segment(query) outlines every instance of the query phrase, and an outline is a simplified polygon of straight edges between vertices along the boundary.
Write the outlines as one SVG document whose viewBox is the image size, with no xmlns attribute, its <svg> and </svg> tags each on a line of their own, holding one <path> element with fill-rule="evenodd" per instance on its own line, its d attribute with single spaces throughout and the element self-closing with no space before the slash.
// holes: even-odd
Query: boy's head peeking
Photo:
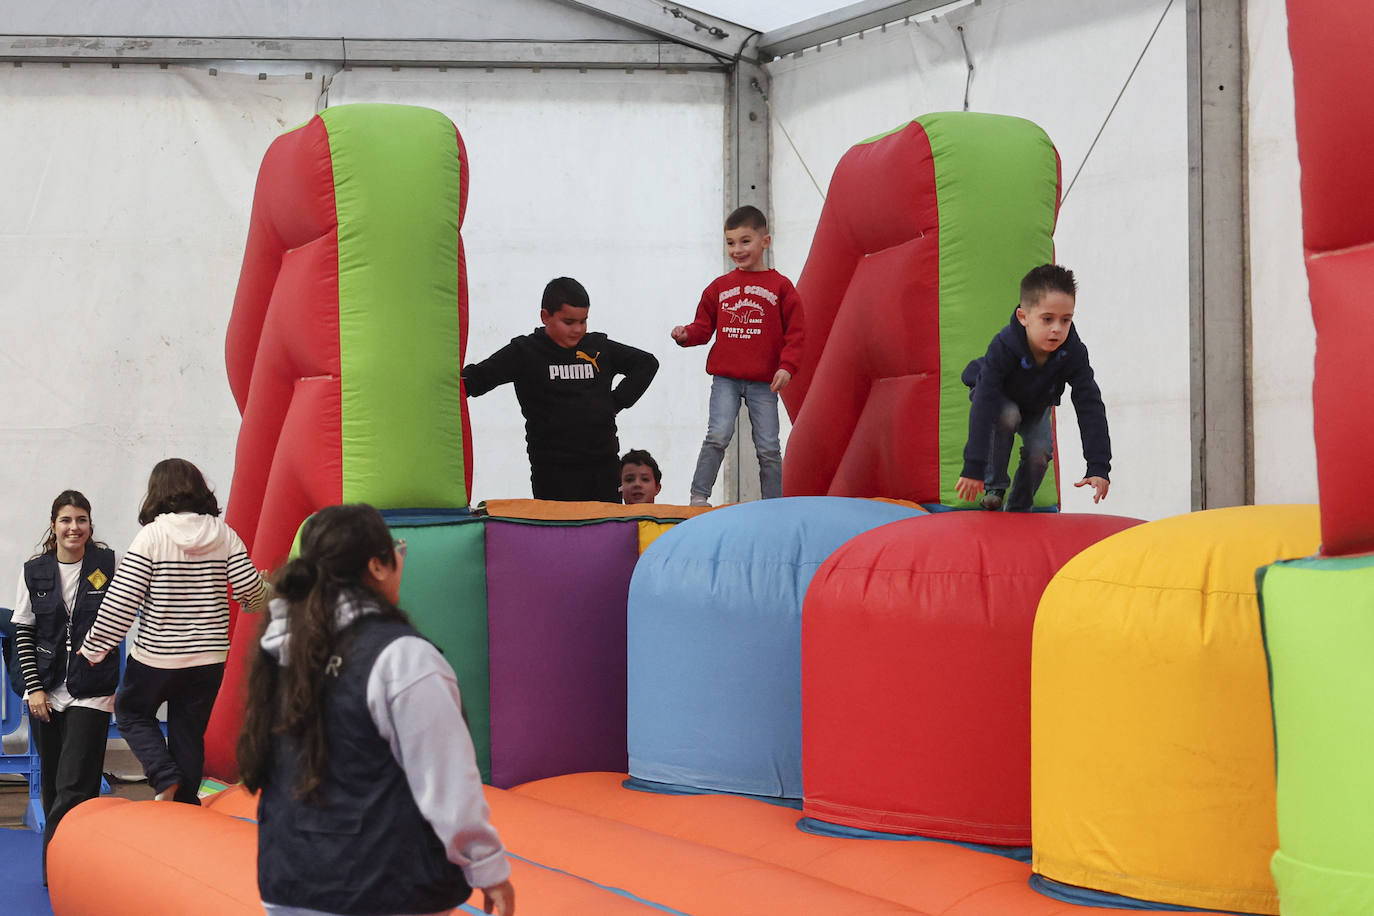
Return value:
<svg viewBox="0 0 1374 916">
<path fill-rule="evenodd" d="M 766 218 L 762 211 L 755 207 L 746 205 L 736 209 L 727 218 L 724 225 L 727 252 L 738 268 L 747 271 L 765 271 L 764 253 L 771 244 Z"/>
<path fill-rule="evenodd" d="M 661 471 L 657 462 L 646 449 L 631 449 L 620 458 L 621 466 L 620 487 L 623 501 L 626 505 L 653 503 L 661 490 Z"/>
<path fill-rule="evenodd" d="M 568 277 L 557 277 L 546 285 L 542 296 L 540 317 L 548 335 L 553 342 L 564 349 L 574 347 L 586 333 L 589 298 L 585 288 L 575 279 Z"/>
<path fill-rule="evenodd" d="M 1037 364 L 1042 364 L 1067 340 L 1071 327 L 1076 299 L 1076 281 L 1071 270 L 1055 264 L 1045 264 L 1034 268 L 1021 280 L 1019 304 L 1016 313 L 1017 319 L 1026 330 L 1028 347 Z"/>
</svg>

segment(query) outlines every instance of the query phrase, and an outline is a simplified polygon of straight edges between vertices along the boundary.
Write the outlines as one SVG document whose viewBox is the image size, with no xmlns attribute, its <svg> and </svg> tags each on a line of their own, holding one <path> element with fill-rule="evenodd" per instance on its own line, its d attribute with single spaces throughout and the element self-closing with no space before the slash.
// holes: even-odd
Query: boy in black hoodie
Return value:
<svg viewBox="0 0 1374 916">
<path fill-rule="evenodd" d="M 1007 511 L 1029 511 L 1053 454 L 1053 429 L 1050 408 L 1059 404 L 1066 384 L 1070 385 L 1088 470 L 1075 487 L 1092 486 L 1096 504 L 1108 493 L 1111 452 L 1105 410 L 1086 349 L 1072 326 L 1077 284 L 1071 271 L 1051 263 L 1032 269 L 1021 281 L 1019 305 L 1008 325 L 992 340 L 984 357 L 969 362 L 961 377 L 972 388 L 968 435 L 962 473 L 955 486 L 959 497 L 970 502 L 978 500 L 985 509 L 1000 509 L 1005 499 Z M 1007 472 L 1013 436 L 1022 435 L 1021 459 L 1013 483 Z"/>
<path fill-rule="evenodd" d="M 615 414 L 635 403 L 647 389 L 659 365 L 653 354 L 610 340 L 603 332 L 587 333 L 588 293 L 578 281 L 564 276 L 550 281 L 543 292 L 540 315 L 543 327 L 510 342 L 487 359 L 463 368 L 462 377 L 467 395 L 477 397 L 504 383 L 512 383 L 526 424 L 527 452 L 530 460 L 533 497 L 546 500 L 620 502 L 620 464 Z M 620 374 L 625 378 L 612 389 L 612 380 Z"/>
</svg>

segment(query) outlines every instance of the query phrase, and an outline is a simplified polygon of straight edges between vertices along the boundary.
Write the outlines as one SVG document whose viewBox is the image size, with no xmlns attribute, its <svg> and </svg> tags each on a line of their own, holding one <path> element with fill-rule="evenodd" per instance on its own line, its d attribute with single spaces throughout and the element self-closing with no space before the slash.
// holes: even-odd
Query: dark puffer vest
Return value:
<svg viewBox="0 0 1374 916">
<path fill-rule="evenodd" d="M 50 690 L 66 681 L 67 689 L 76 698 L 106 696 L 115 693 L 119 678 L 119 652 L 111 652 L 100 664 L 92 665 L 77 653 L 94 623 L 115 570 L 115 553 L 111 549 L 88 545 L 84 554 L 74 606 L 69 612 L 63 601 L 59 563 L 55 553 L 44 554 L 25 563 L 23 573 L 35 618 L 35 648 L 38 673 L 43 689 Z M 71 652 L 69 658 L 67 632 L 69 623 Z"/>
<path fill-rule="evenodd" d="M 274 738 L 270 776 L 264 783 L 259 803 L 258 882 L 264 902 L 359 916 L 398 913 L 430 913 L 460 906 L 472 894 L 461 869 L 447 859 L 445 848 L 416 805 L 403 772 L 370 716 L 366 701 L 368 679 L 379 653 L 398 637 L 420 635 L 408 624 L 367 614 L 351 624 L 325 679 L 323 714 L 327 738 L 327 767 L 318 804 L 296 797 L 297 759 L 295 744 L 283 735 Z"/>
</svg>

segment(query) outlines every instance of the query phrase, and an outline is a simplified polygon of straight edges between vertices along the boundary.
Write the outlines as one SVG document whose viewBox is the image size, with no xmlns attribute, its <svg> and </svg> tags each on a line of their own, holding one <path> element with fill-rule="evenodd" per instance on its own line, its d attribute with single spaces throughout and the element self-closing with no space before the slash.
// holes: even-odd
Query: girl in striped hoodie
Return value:
<svg viewBox="0 0 1374 916">
<path fill-rule="evenodd" d="M 144 527 L 137 533 L 109 586 L 99 614 L 79 652 L 96 664 L 123 639 L 137 615 L 140 623 L 115 700 L 116 726 L 143 767 L 157 798 L 197 804 L 204 760 L 204 735 L 223 675 L 229 644 L 229 588 L 246 612 L 263 608 L 268 590 L 239 536 L 219 518 L 218 502 L 194 463 L 174 457 L 154 466 L 138 520 Z M 165 741 L 155 712 L 167 702 L 167 733 Z"/>
</svg>

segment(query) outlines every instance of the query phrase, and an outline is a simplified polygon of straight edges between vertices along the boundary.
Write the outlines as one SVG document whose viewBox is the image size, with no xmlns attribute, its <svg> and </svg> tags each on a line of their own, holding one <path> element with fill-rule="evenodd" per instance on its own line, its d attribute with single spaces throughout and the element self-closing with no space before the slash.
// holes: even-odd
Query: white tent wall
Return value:
<svg viewBox="0 0 1374 916">
<path fill-rule="evenodd" d="M 850 146 L 926 112 L 962 109 L 967 71 L 959 26 L 975 68 L 969 88 L 969 109 L 1026 117 L 1044 127 L 1060 151 L 1065 189 L 1084 166 L 1065 200 L 1056 232 L 1056 258 L 1074 269 L 1081 283 L 1077 323 L 1090 348 L 1108 409 L 1114 449 L 1114 486 L 1108 501 L 1095 507 L 1081 492 L 1064 487 L 1064 508 L 1156 518 L 1190 510 L 1188 163 L 1185 2 L 1125 0 L 1108 5 L 1089 0 L 987 0 L 878 30 L 770 63 L 775 130 L 772 173 L 777 267 L 799 276 L 823 202 L 802 162 L 824 189 L 837 161 Z M 1255 0 L 1248 5 L 1250 116 L 1249 178 L 1255 492 L 1257 502 L 1316 501 L 1310 401 L 1312 333 L 1301 254 L 1291 79 L 1282 0 Z M 1058 427 L 1066 481 L 1082 473 L 1076 422 L 1067 398 Z M 1157 23 L 1161 26 L 1085 165 L 1088 148 Z"/>
<path fill-rule="evenodd" d="M 136 517 L 150 468 L 158 459 L 179 455 L 198 463 L 224 500 L 231 480 L 238 416 L 224 373 L 224 334 L 237 281 L 255 177 L 263 152 L 274 136 L 312 116 L 319 87 L 301 77 L 248 76 L 172 67 L 30 65 L 0 68 L 0 107 L 6 120 L 0 143 L 7 189 L 0 197 L 0 304 L 5 318 L 0 380 L 5 402 L 0 430 L 0 559 L 0 604 L 8 605 L 16 594 L 21 560 L 29 556 L 48 519 L 52 499 L 64 488 L 78 488 L 92 500 L 96 536 L 122 551 L 138 528 Z"/>
<path fill-rule="evenodd" d="M 659 356 L 660 372 L 642 400 L 617 418 L 622 448 L 648 448 L 665 474 L 662 501 L 685 504 L 697 449 L 705 428 L 708 380 L 704 372 L 705 348 L 681 349 L 668 338 L 672 325 L 690 321 L 702 288 L 724 269 L 720 225 L 723 210 L 724 78 L 721 74 L 605 71 L 354 70 L 338 74 L 329 90 L 329 105 L 381 101 L 429 106 L 450 115 L 462 133 L 470 161 L 469 208 L 462 233 L 467 255 L 470 304 L 469 362 L 478 360 L 539 325 L 539 300 L 547 280 L 564 274 L 582 281 L 591 296 L 590 328 Z M 530 496 L 522 419 L 511 386 L 469 400 L 474 446 L 474 500 Z"/>
</svg>

